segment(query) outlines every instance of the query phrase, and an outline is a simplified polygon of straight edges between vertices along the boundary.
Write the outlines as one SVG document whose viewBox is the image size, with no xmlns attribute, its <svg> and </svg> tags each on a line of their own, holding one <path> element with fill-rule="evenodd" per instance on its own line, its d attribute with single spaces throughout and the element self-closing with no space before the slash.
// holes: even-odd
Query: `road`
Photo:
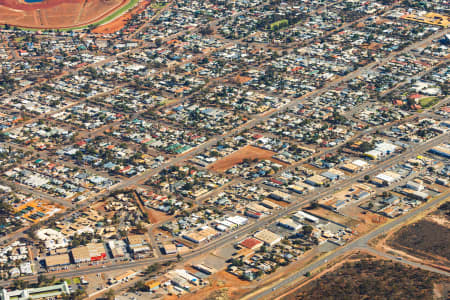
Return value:
<svg viewBox="0 0 450 300">
<path fill-rule="evenodd" d="M 200 248 L 196 249 L 190 253 L 182 256 L 186 260 L 207 253 L 212 250 L 228 244 L 236 242 L 236 237 L 242 237 L 252 233 L 271 224 L 281 217 L 292 213 L 304 206 L 315 200 L 335 194 L 334 187 L 322 192 L 310 195 L 304 199 L 299 197 L 298 201 L 272 215 L 262 219 L 252 224 L 241 227 L 235 231 L 210 242 Z M 357 174 L 353 177 L 339 182 L 339 188 L 343 188 L 356 182 L 365 176 L 372 174 L 395 164 L 424 152 L 428 149 L 449 139 L 450 133 L 447 133 L 430 140 L 427 142 L 392 158 L 382 162 L 373 168 Z M 147 265 L 157 262 L 159 263 L 177 259 L 173 255 L 160 258 L 152 258 L 121 264 L 108 265 L 97 267 L 87 267 L 86 269 L 70 270 L 57 273 L 48 273 L 59 278 L 78 276 L 95 273 L 100 273 L 118 270 L 130 269 Z M 382 227 L 367 236 L 358 239 L 342 248 L 347 248 L 358 241 L 367 241 L 380 233 L 374 234 L 382 230 L 386 230 Z M 399 224 L 404 221 L 405 217 L 411 215 L 409 214 L 394 220 L 394 221 L 388 224 Z M 432 205 L 435 201 L 428 203 L 415 211 L 422 211 Z M 38 276 L 30 276 L 28 277 L 22 277 L 23 280 L 36 281 Z M 8 286 L 13 281 L 2 281 L 0 286 Z M 361 246 L 361 244 L 356 245 Z"/>
<path fill-rule="evenodd" d="M 163 164 L 158 168 L 150 170 L 132 178 L 124 180 L 109 189 L 109 191 L 122 189 L 133 185 L 137 185 L 148 177 L 158 173 L 164 168 L 181 163 L 190 157 L 209 149 L 219 141 L 232 136 L 241 131 L 252 128 L 257 124 L 267 120 L 277 113 L 284 111 L 314 97 L 316 97 L 334 87 L 359 76 L 379 64 L 382 64 L 392 59 L 394 56 L 430 42 L 435 39 L 449 32 L 449 29 L 440 31 L 421 41 L 412 44 L 399 52 L 392 53 L 379 61 L 370 63 L 354 72 L 326 84 L 321 88 L 292 101 L 267 114 L 255 116 L 249 121 L 243 125 L 230 131 L 226 134 L 214 136 L 210 140 L 187 153 L 176 157 Z M 332 188 L 319 193 L 312 194 L 304 198 L 298 197 L 296 201 L 286 209 L 284 209 L 275 214 L 247 226 L 242 227 L 232 233 L 215 240 L 197 250 L 182 257 L 185 259 L 189 259 L 208 252 L 218 247 L 235 242 L 235 236 L 243 236 L 251 233 L 270 224 L 279 218 L 295 211 L 312 201 L 324 197 L 331 195 L 336 191 Z M 339 188 L 353 184 L 366 175 L 371 175 L 399 162 L 406 158 L 422 153 L 431 147 L 443 142 L 448 141 L 449 134 L 444 134 L 392 158 L 380 163 L 373 168 L 360 173 L 353 177 L 339 182 Z M 134 268 L 144 266 L 156 262 L 162 262 L 176 259 L 172 256 L 161 258 L 154 258 L 131 262 L 123 264 L 107 265 L 103 265 L 106 267 L 89 267 L 85 269 L 70 270 L 58 273 L 50 273 L 58 277 L 79 276 L 87 274 Z M 121 56 L 130 52 L 139 51 L 140 48 L 124 52 L 116 56 Z M 23 277 L 24 280 L 36 280 L 37 276 Z M 337 252 L 345 248 L 362 239 L 361 238 L 338 250 Z M 10 284 L 11 282 L 6 281 L 0 283 L 3 286 Z M 84 207 L 90 204 L 87 202 L 81 206 Z M 106 63 L 110 59 L 101 62 L 101 64 Z M 47 115 L 44 115 L 34 119 L 35 120 Z M 97 194 L 97 196 L 107 192 Z"/>
<path fill-rule="evenodd" d="M 327 262 L 335 259 L 350 251 L 360 249 L 367 249 L 370 251 L 375 251 L 367 245 L 370 240 L 390 230 L 399 225 L 404 223 L 432 207 L 441 201 L 448 198 L 448 190 L 446 193 L 439 196 L 432 201 L 430 201 L 409 213 L 401 216 L 365 235 L 339 248 L 335 251 L 326 256 L 299 270 L 295 273 L 284 279 L 280 282 L 274 285 L 269 288 L 263 289 L 244 299 L 249 299 L 253 300 L 262 299 L 269 296 L 274 290 L 280 290 L 285 286 L 294 282 L 303 276 L 306 272 L 311 272 L 327 264 Z M 448 272 L 413 262 L 407 262 L 412 266 L 439 273 L 443 275 L 450 276 Z M 392 259 L 396 259 L 396 257 L 385 255 L 384 256 Z"/>
</svg>

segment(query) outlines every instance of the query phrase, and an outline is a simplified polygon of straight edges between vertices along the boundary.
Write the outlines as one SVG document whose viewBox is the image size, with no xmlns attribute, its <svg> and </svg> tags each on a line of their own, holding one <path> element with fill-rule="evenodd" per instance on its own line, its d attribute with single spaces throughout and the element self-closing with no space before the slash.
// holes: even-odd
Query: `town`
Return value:
<svg viewBox="0 0 450 300">
<path fill-rule="evenodd" d="M 450 54 L 449 7 L 447 1 L 342 0 L 200 1 L 174 0 L 132 0 L 101 22 L 87 24 L 88 14 L 81 7 L 73 27 L 68 20 L 56 25 L 55 7 L 43 7 L 21 21 L 11 13 L 11 4 L 0 2 L 0 123 L 0 299 L 293 299 L 296 294 L 311 299 L 335 299 L 330 296 L 307 296 L 327 269 L 339 268 L 341 261 L 377 259 L 428 272 L 426 294 L 397 296 L 404 299 L 445 298 L 450 288 L 449 218 L 450 166 Z M 419 238 L 415 245 L 401 234 L 410 229 L 410 237 L 422 234 L 404 226 L 427 221 L 429 243 Z M 63 3 L 60 12 L 76 4 Z M 439 285 L 441 298 L 433 294 Z"/>
</svg>

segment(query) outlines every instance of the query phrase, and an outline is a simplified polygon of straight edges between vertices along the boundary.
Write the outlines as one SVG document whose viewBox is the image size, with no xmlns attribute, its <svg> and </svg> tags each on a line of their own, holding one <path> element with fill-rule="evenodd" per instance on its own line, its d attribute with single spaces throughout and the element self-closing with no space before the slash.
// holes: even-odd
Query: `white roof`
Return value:
<svg viewBox="0 0 450 300">
<path fill-rule="evenodd" d="M 357 166 L 359 167 L 363 167 L 367 165 L 367 162 L 366 162 L 362 160 L 356 160 L 352 162 L 352 164 Z"/>
<path fill-rule="evenodd" d="M 383 173 L 381 173 L 377 175 L 376 178 L 381 180 L 383 181 L 390 182 L 394 182 L 395 180 L 395 179 Z"/>
</svg>

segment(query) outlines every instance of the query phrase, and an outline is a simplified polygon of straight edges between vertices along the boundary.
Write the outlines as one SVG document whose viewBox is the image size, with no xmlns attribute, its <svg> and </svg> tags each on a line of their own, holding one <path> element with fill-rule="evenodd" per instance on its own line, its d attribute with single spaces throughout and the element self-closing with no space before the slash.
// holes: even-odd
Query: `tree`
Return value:
<svg viewBox="0 0 450 300">
<path fill-rule="evenodd" d="M 303 234 L 306 236 L 310 236 L 312 234 L 313 228 L 313 227 L 309 225 L 305 225 L 303 228 Z"/>
<path fill-rule="evenodd" d="M 148 291 L 148 287 L 145 284 L 143 280 L 139 280 L 141 281 L 136 282 L 135 286 L 134 286 L 137 291 L 141 291 L 143 292 Z"/>
<path fill-rule="evenodd" d="M 160 265 L 159 263 L 155 263 L 149 266 L 145 269 L 144 273 L 148 275 L 149 274 L 150 274 L 159 270 L 161 266 Z"/>
<path fill-rule="evenodd" d="M 369 151 L 373 149 L 373 145 L 367 142 L 363 142 L 359 147 L 359 149 L 361 152 L 365 152 Z"/>
<path fill-rule="evenodd" d="M 105 298 L 108 300 L 114 300 L 115 296 L 115 291 L 113 289 L 109 289 L 105 294 Z"/>
</svg>

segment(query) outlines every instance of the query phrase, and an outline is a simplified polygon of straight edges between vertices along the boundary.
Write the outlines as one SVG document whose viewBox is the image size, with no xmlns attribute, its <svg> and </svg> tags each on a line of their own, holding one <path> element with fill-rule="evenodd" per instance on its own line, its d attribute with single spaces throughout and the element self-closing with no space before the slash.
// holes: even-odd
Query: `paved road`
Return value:
<svg viewBox="0 0 450 300">
<path fill-rule="evenodd" d="M 205 254 L 212 250 L 228 244 L 236 242 L 239 238 L 261 229 L 274 222 L 279 218 L 294 212 L 312 201 L 335 194 L 334 187 L 327 190 L 316 194 L 312 194 L 305 198 L 300 198 L 290 206 L 268 217 L 262 219 L 250 225 L 244 226 L 233 232 L 217 239 L 188 254 L 183 256 L 184 259 L 190 259 L 200 255 Z M 448 140 L 450 132 L 430 140 L 427 142 L 386 161 L 382 162 L 374 168 L 367 170 L 339 183 L 339 188 L 343 188 L 352 184 L 366 175 L 372 174 L 390 166 L 417 155 L 436 145 Z M 162 262 L 176 259 L 173 255 L 160 258 L 153 258 L 121 264 L 109 265 L 76 270 L 69 270 L 58 273 L 48 273 L 59 278 L 83 275 L 117 270 L 130 269 L 147 265 L 157 262 Z M 353 242 L 343 248 L 347 248 L 352 245 L 357 241 L 367 241 L 376 235 L 373 234 L 385 229 L 382 227 L 372 233 Z M 405 215 L 395 220 L 391 224 L 399 224 L 404 221 Z M 22 277 L 21 279 L 33 281 L 37 280 L 37 276 Z M 421 208 L 417 211 L 422 211 L 436 201 L 432 201 Z M 11 281 L 2 281 L 0 286 L 6 286 L 12 283 Z M 357 244 L 359 246 L 366 244 Z"/>
<path fill-rule="evenodd" d="M 245 124 L 223 135 L 213 137 L 207 142 L 199 146 L 192 151 L 174 158 L 157 169 L 153 169 L 127 180 L 125 180 L 112 187 L 110 190 L 115 190 L 125 188 L 132 185 L 136 185 L 150 176 L 155 174 L 168 167 L 180 163 L 186 159 L 209 148 L 219 141 L 231 136 L 243 130 L 252 128 L 258 123 L 266 121 L 275 114 L 295 106 L 308 99 L 315 97 L 344 82 L 359 76 L 372 68 L 377 64 L 382 64 L 390 60 L 396 55 L 410 50 L 420 45 L 423 45 L 449 32 L 449 29 L 438 32 L 423 40 L 413 44 L 398 52 L 389 55 L 379 61 L 371 63 L 335 81 L 325 84 L 324 87 L 305 95 L 286 104 L 278 109 L 271 112 L 263 116 L 256 116 Z M 188 259 L 206 253 L 213 249 L 232 242 L 235 240 L 235 236 L 240 236 L 248 234 L 273 222 L 280 217 L 293 212 L 313 200 L 330 195 L 334 193 L 334 189 L 329 189 L 318 194 L 314 194 L 305 198 L 301 199 L 294 204 L 276 214 L 248 226 L 240 228 L 232 234 L 227 235 L 210 243 L 203 247 L 182 257 Z M 410 157 L 418 154 L 424 151 L 428 148 L 448 140 L 448 133 L 432 140 L 382 163 L 371 169 L 360 173 L 356 176 L 344 181 L 340 182 L 340 188 L 354 183 L 359 179 L 366 175 L 370 175 L 389 166 L 398 163 L 405 157 Z M 78 276 L 86 274 L 116 270 L 133 268 L 150 264 L 156 262 L 161 262 L 175 259 L 172 257 L 148 259 L 124 264 L 109 265 L 104 267 L 89 268 L 81 270 L 72 270 L 55 274 L 56 277 Z M 37 276 L 33 276 L 22 279 L 31 280 L 36 280 Z M 139 49 L 135 49 L 122 53 L 118 56 L 123 55 L 128 52 L 137 51 Z M 0 285 L 6 285 L 10 282 L 2 282 Z M 103 64 L 110 59 L 100 62 Z"/>
<path fill-rule="evenodd" d="M 367 248 L 362 248 L 379 256 L 384 257 L 387 259 L 393 260 L 395 261 L 396 260 L 413 267 L 422 269 L 428 271 L 438 273 L 445 276 L 450 276 L 450 273 L 443 270 L 426 265 L 419 263 L 411 261 L 383 252 L 370 247 L 365 247 Z"/>
<path fill-rule="evenodd" d="M 303 276 L 307 272 L 311 272 L 325 265 L 329 261 L 336 259 L 347 252 L 357 249 L 364 248 L 368 249 L 370 251 L 374 251 L 370 248 L 368 248 L 367 243 L 374 238 L 413 218 L 443 200 L 448 198 L 448 190 L 446 193 L 429 202 L 409 213 L 399 217 L 364 236 L 353 241 L 331 253 L 331 254 L 316 261 L 306 267 L 299 270 L 295 273 L 268 289 L 265 289 L 258 292 L 247 298 L 253 300 L 262 299 L 269 296 L 274 290 L 280 290 L 285 286 L 294 282 Z M 409 262 L 409 264 L 445 275 L 449 277 L 450 274 L 444 271 L 415 263 Z M 395 260 L 395 257 L 390 258 Z"/>
</svg>

